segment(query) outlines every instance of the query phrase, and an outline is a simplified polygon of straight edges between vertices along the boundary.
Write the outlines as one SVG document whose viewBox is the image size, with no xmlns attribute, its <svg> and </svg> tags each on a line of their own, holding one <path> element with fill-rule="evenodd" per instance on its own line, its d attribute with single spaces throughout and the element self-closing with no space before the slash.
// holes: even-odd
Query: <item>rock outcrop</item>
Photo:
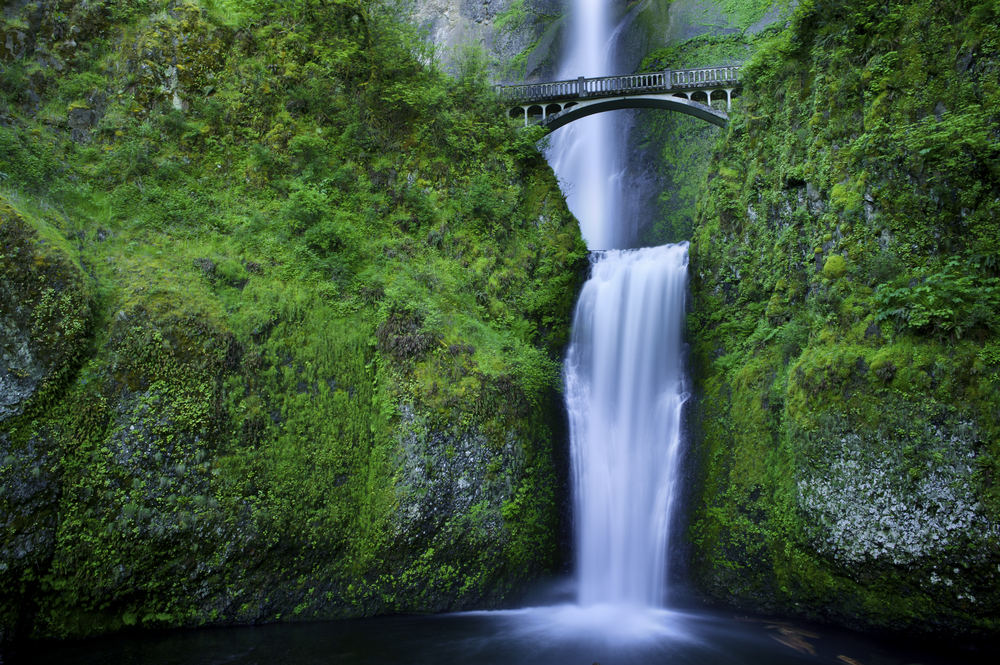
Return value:
<svg viewBox="0 0 1000 665">
<path fill-rule="evenodd" d="M 63 386 L 67 376 L 82 356 L 91 327 L 91 297 L 89 280 L 64 246 L 69 243 L 52 228 L 40 234 L 37 226 L 5 200 L 0 198 L 0 422 L 22 413 L 35 395 L 50 396 Z"/>
<path fill-rule="evenodd" d="M 690 320 L 698 400 L 692 414 L 698 495 L 689 534 L 695 578 L 704 596 L 744 608 L 808 616 L 863 627 L 913 633 L 995 635 L 997 627 L 1000 504 L 996 489 L 1000 412 L 998 228 L 1000 173 L 996 170 L 1000 25 L 995 4 L 922 2 L 888 4 L 886 11 L 849 2 L 801 5 L 788 29 L 769 38 L 744 70 L 748 88 L 712 160 L 691 251 L 693 314 Z"/>
<path fill-rule="evenodd" d="M 428 31 L 428 36 L 443 52 L 446 61 L 453 63 L 463 56 L 463 49 L 470 45 L 480 45 L 494 59 L 495 77 L 499 82 L 518 81 L 550 80 L 555 76 L 568 4 L 566 0 L 418 0 L 412 19 Z"/>
</svg>

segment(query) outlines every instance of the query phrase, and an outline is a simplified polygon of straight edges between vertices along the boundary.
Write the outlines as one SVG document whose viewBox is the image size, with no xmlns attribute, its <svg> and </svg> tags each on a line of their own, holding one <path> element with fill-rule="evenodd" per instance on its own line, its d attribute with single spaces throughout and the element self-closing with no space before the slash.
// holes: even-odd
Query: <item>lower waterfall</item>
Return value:
<svg viewBox="0 0 1000 665">
<path fill-rule="evenodd" d="M 591 276 L 582 289 L 574 317 L 572 339 L 565 363 L 566 401 L 570 425 L 577 550 L 578 600 L 582 607 L 601 604 L 659 608 L 664 600 L 671 507 L 677 484 L 676 466 L 681 439 L 681 409 L 687 395 L 682 364 L 683 323 L 687 273 L 687 243 L 634 250 L 613 250 L 595 254 Z"/>
</svg>

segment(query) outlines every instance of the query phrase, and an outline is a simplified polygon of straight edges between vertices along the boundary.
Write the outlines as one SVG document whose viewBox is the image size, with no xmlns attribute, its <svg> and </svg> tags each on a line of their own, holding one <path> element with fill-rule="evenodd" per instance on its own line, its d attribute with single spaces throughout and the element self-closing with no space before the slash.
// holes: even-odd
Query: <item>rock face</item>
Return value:
<svg viewBox="0 0 1000 665">
<path fill-rule="evenodd" d="M 0 543 L 0 578 L 7 582 L 4 586 L 8 594 L 0 608 L 0 645 L 13 637 L 17 627 L 30 621 L 31 611 L 29 598 L 37 582 L 34 572 L 47 566 L 55 550 L 56 532 L 58 522 L 59 474 L 62 454 L 49 438 L 33 437 L 26 441 L 16 443 L 6 432 L 0 432 L 0 527 L 4 531 Z"/>
<path fill-rule="evenodd" d="M 632 237 L 635 245 L 648 246 L 691 239 L 693 233 L 697 193 L 704 179 L 713 145 L 721 130 L 695 119 L 679 114 L 642 110 L 629 112 L 629 129 L 622 147 L 623 181 L 631 184 L 623 199 L 627 204 L 622 216 L 634 230 Z M 776 4 L 770 8 L 764 3 L 719 3 L 702 0 L 681 0 L 667 3 L 648 0 L 631 9 L 623 20 L 624 26 L 618 41 L 617 54 L 620 72 L 649 71 L 742 63 L 751 57 L 761 31 L 787 18 L 789 8 Z"/>
<path fill-rule="evenodd" d="M 445 59 L 453 63 L 461 57 L 463 47 L 472 44 L 481 45 L 496 61 L 496 76 L 497 82 L 547 80 L 554 78 L 568 0 L 418 0 L 412 19 L 428 31 L 430 39 L 443 50 Z"/>
<path fill-rule="evenodd" d="M 79 358 L 89 332 L 91 316 L 87 277 L 58 244 L 61 239 L 52 233 L 42 237 L 32 224 L 5 200 L 0 199 L 0 329 L 0 422 L 22 413 L 31 398 L 38 392 L 53 392 L 59 388 L 61 380 Z"/>
<path fill-rule="evenodd" d="M 90 282 L 70 256 L 58 231 L 21 213 L 4 199 L 0 199 L 0 530 L 0 582 L 7 596 L 0 606 L 0 644 L 6 639 L 10 630 L 26 619 L 21 609 L 30 588 L 37 587 L 37 572 L 48 565 L 55 548 L 62 457 L 63 453 L 50 427 L 39 428 L 32 432 L 4 431 L 3 423 L 16 422 L 26 411 L 35 419 L 51 411 L 81 359 L 92 326 Z"/>
<path fill-rule="evenodd" d="M 0 341 L 3 345 L 3 354 L 0 360 L 3 364 L 0 368 L 0 419 L 5 419 L 12 415 L 19 415 L 23 410 L 23 405 L 34 392 L 38 384 L 47 373 L 30 351 L 27 333 L 14 323 L 13 318 L 6 317 L 0 321 Z"/>
<path fill-rule="evenodd" d="M 1000 414 L 997 287 L 998 215 L 995 119 L 999 111 L 996 52 L 969 54 L 967 33 L 986 43 L 998 43 L 996 6 L 983 3 L 974 12 L 924 1 L 893 5 L 891 16 L 867 14 L 848 2 L 798 10 L 789 29 L 764 41 L 745 70 L 747 89 L 710 166 L 691 252 L 693 357 L 699 398 L 691 418 L 701 475 L 689 533 L 693 574 L 704 596 L 736 606 L 813 617 L 861 626 L 909 633 L 997 634 L 1000 502 L 996 490 Z M 906 57 L 875 43 L 874 33 L 898 42 Z M 868 58 L 862 72 L 851 68 L 861 52 Z M 904 26 L 926 25 L 918 39 Z M 826 34 L 841 34 L 837 46 L 825 40 Z M 918 76 L 914 63 L 928 63 Z"/>
</svg>

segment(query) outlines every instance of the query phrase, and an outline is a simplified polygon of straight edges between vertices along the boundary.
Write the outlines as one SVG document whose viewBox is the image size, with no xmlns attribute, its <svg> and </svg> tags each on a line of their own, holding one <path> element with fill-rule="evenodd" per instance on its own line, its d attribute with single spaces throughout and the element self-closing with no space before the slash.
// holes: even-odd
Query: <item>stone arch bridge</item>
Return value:
<svg viewBox="0 0 1000 665">
<path fill-rule="evenodd" d="M 650 73 L 596 78 L 581 77 L 574 80 L 495 87 L 501 100 L 509 105 L 510 118 L 524 118 L 525 125 L 536 123 L 553 130 L 580 118 L 606 111 L 631 108 L 658 108 L 685 113 L 722 127 L 729 121 L 727 113 L 741 89 L 738 66 L 729 66 L 679 70 L 668 70 Z"/>
</svg>

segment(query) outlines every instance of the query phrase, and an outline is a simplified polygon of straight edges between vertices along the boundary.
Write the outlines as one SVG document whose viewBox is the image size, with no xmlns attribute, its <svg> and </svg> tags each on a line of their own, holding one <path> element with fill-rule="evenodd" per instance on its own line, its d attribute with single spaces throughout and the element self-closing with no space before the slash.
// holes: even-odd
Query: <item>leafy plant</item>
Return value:
<svg viewBox="0 0 1000 665">
<path fill-rule="evenodd" d="M 904 286 L 881 285 L 876 291 L 874 301 L 878 309 L 877 322 L 893 320 L 903 326 L 919 331 L 950 336 L 958 339 L 976 329 L 992 333 L 1000 331 L 1000 277 L 984 278 L 968 272 L 968 265 L 953 258 L 940 271 L 932 273 L 925 269 L 921 269 L 912 274 Z"/>
</svg>

